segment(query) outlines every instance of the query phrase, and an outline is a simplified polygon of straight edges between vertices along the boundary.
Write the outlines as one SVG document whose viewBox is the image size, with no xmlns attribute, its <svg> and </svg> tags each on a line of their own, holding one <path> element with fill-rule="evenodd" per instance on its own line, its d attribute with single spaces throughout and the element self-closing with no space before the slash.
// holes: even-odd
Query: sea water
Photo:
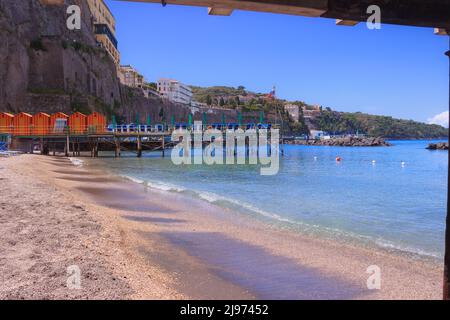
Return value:
<svg viewBox="0 0 450 320">
<path fill-rule="evenodd" d="M 444 248 L 444 234 L 447 194 L 448 151 L 430 151 L 425 148 L 432 141 L 392 141 L 393 147 L 335 147 L 286 145 L 280 163 L 279 174 L 272 176 L 261 176 L 259 165 L 174 165 L 169 156 L 161 159 L 161 152 L 145 153 L 141 159 L 134 154 L 122 154 L 122 158 L 102 158 L 89 161 L 89 165 L 102 167 L 116 174 L 164 191 L 182 193 L 260 220 L 277 228 L 288 229 L 295 232 L 309 233 L 338 240 L 353 241 L 361 244 L 379 246 L 387 249 L 416 254 L 421 256 L 442 259 Z M 343 159 L 339 162 L 335 162 L 338 156 Z"/>
</svg>

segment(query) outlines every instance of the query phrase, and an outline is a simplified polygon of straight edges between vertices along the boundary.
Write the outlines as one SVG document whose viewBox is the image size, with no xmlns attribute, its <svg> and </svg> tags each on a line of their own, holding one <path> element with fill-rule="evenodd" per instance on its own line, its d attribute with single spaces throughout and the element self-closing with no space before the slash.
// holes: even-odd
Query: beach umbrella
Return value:
<svg viewBox="0 0 450 320">
<path fill-rule="evenodd" d="M 203 112 L 203 126 L 206 127 L 207 125 L 207 117 L 206 112 Z"/>
</svg>

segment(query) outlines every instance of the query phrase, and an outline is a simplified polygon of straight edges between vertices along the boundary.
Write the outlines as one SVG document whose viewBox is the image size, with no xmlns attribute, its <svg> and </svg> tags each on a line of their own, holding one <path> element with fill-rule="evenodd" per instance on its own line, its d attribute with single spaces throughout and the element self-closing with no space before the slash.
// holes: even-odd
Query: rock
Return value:
<svg viewBox="0 0 450 320">
<path fill-rule="evenodd" d="M 289 142 L 289 144 L 306 145 L 334 146 L 351 147 L 366 147 L 391 146 L 391 144 L 387 142 L 381 137 L 370 137 L 366 138 L 360 137 L 345 137 L 341 138 L 333 138 L 326 140 L 308 140 L 310 141 L 303 140 L 296 140 Z"/>
<path fill-rule="evenodd" d="M 427 147 L 426 149 L 431 150 L 448 150 L 449 144 L 448 142 L 441 142 L 436 144 L 434 143 L 430 143 Z"/>
</svg>

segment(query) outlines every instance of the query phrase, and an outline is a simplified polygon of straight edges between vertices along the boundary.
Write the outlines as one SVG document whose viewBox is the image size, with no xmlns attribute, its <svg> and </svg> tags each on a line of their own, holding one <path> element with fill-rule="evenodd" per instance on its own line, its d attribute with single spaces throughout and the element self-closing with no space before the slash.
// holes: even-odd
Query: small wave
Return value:
<svg viewBox="0 0 450 320">
<path fill-rule="evenodd" d="M 416 255 L 423 256 L 428 256 L 434 258 L 440 259 L 444 257 L 440 253 L 424 251 L 424 250 L 407 246 L 395 244 L 391 242 L 384 239 L 378 239 L 374 241 L 378 246 L 389 250 L 389 249 L 393 250 L 398 251 L 409 253 Z"/>
<path fill-rule="evenodd" d="M 77 158 L 69 157 L 69 159 L 73 165 L 74 165 L 78 167 L 79 167 L 83 166 L 84 162 L 83 160 Z"/>
<path fill-rule="evenodd" d="M 222 196 L 211 192 L 196 190 L 190 190 L 183 187 L 159 181 L 144 181 L 134 177 L 122 176 L 136 183 L 142 184 L 160 191 L 182 193 L 192 197 L 198 198 L 209 203 L 228 209 L 244 210 L 244 211 L 270 220 L 279 222 L 289 228 L 296 227 L 301 231 L 332 238 L 345 240 L 359 243 L 374 244 L 380 248 L 422 256 L 441 259 L 442 255 L 438 253 L 425 251 L 417 248 L 409 247 L 394 243 L 387 240 L 364 235 L 356 234 L 352 232 L 334 228 L 304 222 L 283 217 L 275 213 L 266 211 L 246 202 Z"/>
<path fill-rule="evenodd" d="M 165 183 L 159 182 L 149 181 L 148 183 L 147 181 L 147 186 L 151 188 L 157 189 L 162 191 L 166 191 L 181 192 L 185 191 L 186 189 L 181 187 Z"/>
<path fill-rule="evenodd" d="M 134 177 L 123 175 L 120 176 L 122 177 L 133 182 L 140 184 L 144 184 L 144 181 Z"/>
<path fill-rule="evenodd" d="M 136 183 L 148 186 L 148 187 L 159 190 L 164 191 L 182 192 L 186 190 L 185 189 L 177 186 L 157 181 L 148 181 L 142 180 L 138 178 L 126 175 L 121 175 L 121 177 Z"/>
</svg>

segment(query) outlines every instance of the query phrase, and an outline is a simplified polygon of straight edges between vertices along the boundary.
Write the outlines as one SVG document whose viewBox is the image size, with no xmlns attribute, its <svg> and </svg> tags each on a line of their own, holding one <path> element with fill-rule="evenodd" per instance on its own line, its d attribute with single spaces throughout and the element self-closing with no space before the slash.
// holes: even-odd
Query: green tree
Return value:
<svg viewBox="0 0 450 320">
<path fill-rule="evenodd" d="M 212 99 L 210 95 L 208 94 L 206 97 L 206 101 L 205 101 L 208 106 L 211 106 L 212 104 Z"/>
</svg>

